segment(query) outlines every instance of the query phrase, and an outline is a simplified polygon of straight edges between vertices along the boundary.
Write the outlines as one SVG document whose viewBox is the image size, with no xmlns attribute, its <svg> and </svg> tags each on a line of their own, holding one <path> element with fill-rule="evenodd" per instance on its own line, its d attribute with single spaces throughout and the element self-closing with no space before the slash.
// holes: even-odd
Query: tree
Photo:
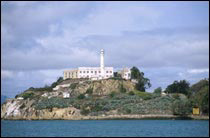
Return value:
<svg viewBox="0 0 210 138">
<path fill-rule="evenodd" d="M 205 79 L 201 80 L 195 84 L 191 86 L 190 90 L 192 94 L 191 93 L 190 97 L 191 102 L 192 100 L 193 106 L 196 106 L 200 108 L 201 112 L 201 114 L 209 114 L 209 81 L 208 79 Z"/>
<path fill-rule="evenodd" d="M 152 87 L 151 86 L 150 80 L 149 79 L 144 77 L 144 73 L 139 71 L 140 70 L 136 67 L 132 67 L 131 70 L 131 79 L 136 79 L 137 81 L 136 88 L 137 90 L 145 92 L 145 89 Z"/>
<path fill-rule="evenodd" d="M 139 79 L 141 76 L 139 69 L 136 67 L 132 67 L 131 70 L 131 79 Z"/>
<path fill-rule="evenodd" d="M 55 82 L 51 84 L 51 88 L 52 88 L 56 87 L 59 83 L 63 81 L 63 77 L 59 77 L 56 82 Z"/>
<path fill-rule="evenodd" d="M 154 92 L 155 93 L 160 94 L 162 92 L 162 88 L 160 87 L 159 87 L 155 89 Z"/>
<path fill-rule="evenodd" d="M 203 87 L 208 86 L 209 86 L 209 80 L 207 79 L 203 79 L 198 82 L 192 85 L 190 89 L 192 95 L 193 94 L 194 94 L 202 89 Z"/>
<path fill-rule="evenodd" d="M 182 93 L 186 95 L 190 94 L 189 93 L 189 90 L 190 86 L 189 88 L 190 83 L 185 80 L 181 80 L 178 82 L 179 81 L 174 81 L 173 84 L 168 85 L 166 89 L 166 92 L 171 93 Z"/>
<path fill-rule="evenodd" d="M 114 77 L 121 78 L 123 78 L 120 76 L 122 75 L 117 72 L 114 72 Z"/>
</svg>

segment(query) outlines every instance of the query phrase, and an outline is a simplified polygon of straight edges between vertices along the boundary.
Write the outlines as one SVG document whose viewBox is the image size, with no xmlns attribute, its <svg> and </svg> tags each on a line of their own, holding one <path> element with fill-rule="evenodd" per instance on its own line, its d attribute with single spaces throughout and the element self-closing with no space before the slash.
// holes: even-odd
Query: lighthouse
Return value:
<svg viewBox="0 0 210 138">
<path fill-rule="evenodd" d="M 104 78 L 104 69 L 105 71 L 104 66 L 104 51 L 105 50 L 101 49 L 100 54 L 100 67 L 101 73 L 101 77 Z"/>
</svg>

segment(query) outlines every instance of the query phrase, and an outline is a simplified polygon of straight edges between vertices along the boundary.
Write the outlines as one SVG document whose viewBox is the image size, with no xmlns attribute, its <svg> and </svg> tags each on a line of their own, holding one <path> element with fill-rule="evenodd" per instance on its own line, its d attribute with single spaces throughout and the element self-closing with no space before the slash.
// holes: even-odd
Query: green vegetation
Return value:
<svg viewBox="0 0 210 138">
<path fill-rule="evenodd" d="M 187 115 L 192 113 L 192 108 L 189 101 L 187 99 L 183 100 L 179 99 L 177 99 L 173 102 L 172 107 L 172 111 L 174 115 L 181 115 L 182 116 Z"/>
<path fill-rule="evenodd" d="M 88 88 L 86 91 L 87 94 L 92 94 L 93 92 L 93 88 Z"/>
<path fill-rule="evenodd" d="M 85 97 L 85 95 L 84 94 L 81 94 L 76 98 L 80 99 L 84 99 Z"/>
<path fill-rule="evenodd" d="M 108 95 L 112 98 L 114 97 L 116 92 L 112 92 Z"/>
<path fill-rule="evenodd" d="M 146 89 L 151 87 L 151 84 L 149 79 L 145 77 L 144 78 L 144 73 L 139 71 L 140 70 L 136 67 L 133 67 L 131 70 L 131 79 L 136 79 L 138 81 L 136 85 L 136 88 L 137 90 L 145 92 Z"/>
<path fill-rule="evenodd" d="M 70 104 L 70 102 L 69 102 L 65 99 L 57 97 L 54 97 L 49 99 L 47 98 L 43 98 L 35 105 L 35 109 L 39 109 L 37 110 L 44 109 L 49 109 L 54 107 L 61 108 L 65 108 L 69 106 Z"/>
<path fill-rule="evenodd" d="M 30 99 L 34 97 L 34 93 L 24 93 L 20 96 L 23 97 L 25 99 L 30 98 Z"/>
<path fill-rule="evenodd" d="M 181 80 L 179 81 L 174 81 L 173 84 L 168 85 L 166 89 L 166 92 L 171 93 L 184 93 L 182 94 L 188 95 L 189 93 L 190 88 L 189 84 L 190 86 L 189 82 L 188 82 L 185 80 Z"/>
<path fill-rule="evenodd" d="M 111 99 L 110 96 L 105 97 L 101 99 L 95 98 L 96 97 L 85 98 L 82 100 L 78 100 L 78 97 L 65 99 L 57 97 L 56 97 L 48 99 L 49 98 L 43 98 L 39 100 L 37 104 L 35 104 L 35 108 L 40 110 L 41 109 L 50 109 L 54 107 L 61 108 L 72 106 L 78 109 L 81 109 L 81 113 L 85 115 L 89 114 L 90 115 L 95 115 L 104 114 L 109 111 L 114 110 L 118 110 L 120 114 L 121 113 L 126 114 L 149 114 L 147 113 L 157 114 L 161 112 L 166 112 L 167 114 L 170 110 L 173 99 L 167 96 L 163 97 L 152 98 L 149 100 L 142 100 L 139 95 L 130 95 L 125 93 L 121 93 L 111 92 L 115 94 L 114 95 Z M 145 95 L 145 92 L 141 92 L 139 93 L 144 93 Z"/>
<path fill-rule="evenodd" d="M 174 114 L 183 115 L 187 114 L 192 113 L 192 108 L 195 107 L 199 107 L 201 114 L 209 114 L 209 79 L 204 79 L 202 80 L 201 80 L 197 83 L 193 85 L 190 87 L 188 82 L 184 80 L 178 81 L 174 81 L 174 83 L 169 85 L 166 89 L 166 90 L 168 93 L 172 93 L 172 97 L 177 100 L 173 104 L 173 112 Z M 182 94 L 188 97 L 187 98 L 183 98 Z M 182 100 L 186 99 L 185 100 L 185 101 Z"/>
<path fill-rule="evenodd" d="M 63 77 L 59 77 L 56 82 L 55 82 L 51 84 L 51 88 L 53 88 L 57 86 L 57 85 L 63 81 Z"/>
<path fill-rule="evenodd" d="M 208 116 L 209 112 L 209 79 L 204 79 L 202 80 L 197 83 L 193 85 L 192 86 L 190 89 L 191 93 L 190 98 L 189 98 L 192 103 L 192 106 L 197 107 L 199 107 L 201 111 L 201 114 L 207 114 Z"/>
<path fill-rule="evenodd" d="M 75 89 L 78 84 L 79 83 L 72 83 L 69 87 L 69 88 L 74 89 Z"/>
<path fill-rule="evenodd" d="M 129 95 L 135 95 L 135 94 L 132 90 L 131 92 L 130 90 Z"/>
<path fill-rule="evenodd" d="M 110 78 L 107 79 L 118 80 L 125 80 L 121 77 L 112 77 Z"/>
<path fill-rule="evenodd" d="M 119 72 L 114 72 L 114 78 L 122 78 L 121 74 L 117 73 Z"/>
<path fill-rule="evenodd" d="M 159 87 L 155 89 L 154 92 L 154 93 L 161 94 L 162 90 L 162 89 L 163 88 Z"/>
<path fill-rule="evenodd" d="M 135 91 L 135 94 L 142 98 L 142 99 L 147 100 L 151 99 L 152 97 L 152 93 L 144 92 L 139 91 Z"/>
<path fill-rule="evenodd" d="M 125 93 L 126 91 L 126 90 L 123 86 L 123 84 L 121 84 L 120 87 L 120 91 L 121 93 Z"/>
<path fill-rule="evenodd" d="M 90 112 L 91 111 L 85 108 L 82 108 L 80 113 L 83 115 L 88 115 Z"/>
</svg>

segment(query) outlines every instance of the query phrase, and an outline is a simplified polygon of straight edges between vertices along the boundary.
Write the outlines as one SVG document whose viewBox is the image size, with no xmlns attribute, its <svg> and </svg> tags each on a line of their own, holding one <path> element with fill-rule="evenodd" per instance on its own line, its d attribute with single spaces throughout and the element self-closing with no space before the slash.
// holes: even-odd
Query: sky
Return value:
<svg viewBox="0 0 210 138">
<path fill-rule="evenodd" d="M 24 2 L 14 2 L 1 2 L 1 93 L 11 98 L 30 87 L 42 87 L 56 81 L 59 76 L 63 76 L 63 70 L 86 66 L 99 66 L 100 60 L 100 49 L 105 49 L 105 66 L 111 66 L 116 71 L 124 67 L 131 67 L 135 66 L 149 78 L 152 85 L 153 86 L 145 91 L 152 92 L 155 88 L 160 87 L 165 88 L 176 80 L 187 80 L 191 85 L 209 76 L 209 2 L 143 2 L 139 1 L 127 2 L 108 1 L 98 2 L 72 1 L 74 2 L 42 2 Z"/>
</svg>

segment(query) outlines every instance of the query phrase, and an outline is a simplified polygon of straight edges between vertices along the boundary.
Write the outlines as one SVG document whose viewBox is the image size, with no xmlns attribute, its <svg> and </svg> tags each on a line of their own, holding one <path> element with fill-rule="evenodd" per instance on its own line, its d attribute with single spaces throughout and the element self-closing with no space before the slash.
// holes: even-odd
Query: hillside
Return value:
<svg viewBox="0 0 210 138">
<path fill-rule="evenodd" d="M 1 118 L 4 119 L 86 119 L 109 118 L 138 117 L 144 115 L 149 116 L 162 116 L 169 117 L 180 114 L 184 115 L 190 113 L 192 109 L 189 109 L 187 97 L 182 94 L 171 94 L 163 96 L 154 93 L 142 92 L 135 90 L 135 84 L 129 80 L 115 79 L 110 79 L 95 81 L 91 81 L 84 79 L 70 79 L 68 80 L 56 82 L 56 89 L 52 90 L 51 88 L 30 88 L 22 93 L 16 96 L 16 98 L 7 100 L 1 107 Z M 181 113 L 179 108 L 180 102 L 183 107 Z"/>
</svg>

